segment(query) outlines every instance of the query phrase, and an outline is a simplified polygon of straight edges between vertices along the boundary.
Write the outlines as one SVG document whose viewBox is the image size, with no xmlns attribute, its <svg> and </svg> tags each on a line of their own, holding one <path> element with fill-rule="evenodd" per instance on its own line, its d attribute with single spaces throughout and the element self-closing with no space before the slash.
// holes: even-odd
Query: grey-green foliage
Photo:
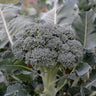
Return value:
<svg viewBox="0 0 96 96">
<path fill-rule="evenodd" d="M 95 28 L 96 24 L 96 15 L 94 11 L 93 10 L 89 10 L 89 11 L 82 12 L 74 19 L 73 26 L 76 32 L 77 38 L 84 46 L 84 48 L 90 49 L 96 47 L 96 26 Z"/>
<path fill-rule="evenodd" d="M 52 6 L 52 5 L 54 1 L 55 0 L 46 0 L 46 4 L 48 4 Z"/>
<path fill-rule="evenodd" d="M 49 23 L 33 23 L 26 26 L 23 33 L 21 31 L 15 36 L 16 40 L 14 43 L 13 48 L 13 52 L 17 58 L 17 59 L 24 60 L 28 63 L 31 63 L 34 67 L 34 65 L 39 66 L 47 66 L 45 67 L 53 66 L 54 62 L 58 63 L 57 62 L 62 64 L 65 68 L 70 67 L 68 68 L 73 68 L 80 59 L 81 59 L 82 55 L 82 46 L 80 42 L 76 40 L 75 39 L 75 35 L 73 30 L 65 30 L 64 28 L 60 27 L 57 25 L 53 25 Z"/>
<path fill-rule="evenodd" d="M 61 26 L 69 25 L 72 24 L 73 21 L 77 13 L 76 14 L 76 10 L 74 10 L 75 6 L 75 5 L 77 2 L 77 0 L 56 0 L 54 1 L 54 5 L 53 9 L 52 9 L 46 13 L 43 13 L 45 14 L 41 16 L 41 19 L 47 22 L 54 23 L 54 19 L 56 19 L 56 23 L 60 25 Z M 56 14 L 56 18 L 55 15 L 55 13 Z M 55 12 L 56 9 L 56 13 Z"/>
<path fill-rule="evenodd" d="M 22 7 L 15 6 L 14 4 L 0 4 L 0 7 L 3 12 L 4 16 L 4 17 L 6 20 L 6 22 L 8 22 L 17 16 L 18 16 L 20 10 L 22 10 Z M 1 19 L 1 16 L 0 18 Z M 1 21 L 3 20 L 0 20 Z"/>
<path fill-rule="evenodd" d="M 0 71 L 0 83 L 5 82 L 5 78 L 3 73 Z"/>
<path fill-rule="evenodd" d="M 23 8 L 19 7 L 18 7 L 13 4 L 0 4 L 0 8 L 2 11 L 7 24 L 7 26 L 9 22 L 14 19 L 19 15 L 19 11 Z M 8 41 L 8 36 L 7 36 L 3 23 L 3 21 L 0 15 L 0 48 L 4 48 L 6 44 L 7 44 L 9 40 Z M 10 33 L 10 35 L 14 34 L 15 33 Z"/>
<path fill-rule="evenodd" d="M 28 95 L 26 91 L 21 84 L 17 83 L 16 84 L 10 85 L 7 87 L 7 90 L 5 95 L 3 96 L 30 96 L 29 93 Z"/>
<path fill-rule="evenodd" d="M 79 2 L 78 1 L 78 6 L 81 12 L 82 11 L 89 11 L 90 9 L 94 9 L 95 11 L 96 7 L 95 9 L 96 5 L 96 0 L 78 0 Z"/>
<path fill-rule="evenodd" d="M 11 49 L 8 49 L 8 50 L 4 52 L 1 56 L 1 58 L 3 58 L 4 59 L 13 57 L 13 54 Z"/>
<path fill-rule="evenodd" d="M 28 17 L 23 17 L 19 15 L 19 13 L 22 8 L 20 7 L 18 7 L 12 4 L 13 5 L 9 4 L 4 4 L 6 5 L 2 4 L 1 3 L 1 8 L 3 12 L 5 20 L 6 20 L 8 30 L 10 35 L 13 40 L 13 43 L 15 38 L 14 37 L 15 33 L 16 34 L 20 31 L 18 30 L 23 31 L 23 27 L 26 25 L 31 23 L 32 22 L 32 18 Z M 5 30 L 2 19 L 1 18 L 0 16 L 0 48 L 4 48 L 9 41 L 8 37 Z"/>
</svg>

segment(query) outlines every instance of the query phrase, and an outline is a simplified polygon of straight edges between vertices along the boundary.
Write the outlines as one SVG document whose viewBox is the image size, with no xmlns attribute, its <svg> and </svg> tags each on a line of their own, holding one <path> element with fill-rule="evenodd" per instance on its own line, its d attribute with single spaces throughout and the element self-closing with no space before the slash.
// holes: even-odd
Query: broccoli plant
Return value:
<svg viewBox="0 0 96 96">
<path fill-rule="evenodd" d="M 95 29 L 96 21 L 95 7 L 96 5 L 94 0 L 90 1 L 91 0 L 81 0 L 77 3 L 78 0 L 55 0 L 53 9 L 47 12 L 45 15 L 41 16 L 41 20 L 42 18 L 46 23 L 42 22 L 38 20 L 34 21 L 33 18 L 26 16 L 22 17 L 20 14 L 20 11 L 22 15 L 22 8 L 19 6 L 20 2 L 17 4 L 4 4 L 6 5 L 0 4 L 1 11 L 3 12 L 3 13 L 8 29 L 13 41 L 14 45 L 11 48 L 13 49 L 6 49 L 5 46 L 10 43 L 9 42 L 7 35 L 5 32 L 2 19 L 0 16 L 0 34 L 1 32 L 0 39 L 0 48 L 4 48 L 0 50 L 0 71 L 1 69 L 3 73 L 4 72 L 6 71 L 10 80 L 8 80 L 9 85 L 7 86 L 7 90 L 5 95 L 11 95 L 13 96 L 18 94 L 21 96 L 21 93 L 25 92 L 25 96 L 27 94 L 26 90 L 20 90 L 19 86 L 23 85 L 24 89 L 27 89 L 28 93 L 33 96 L 33 94 L 35 94 L 34 96 L 38 94 L 40 94 L 40 96 L 62 96 L 62 94 L 70 96 L 93 96 L 96 92 L 94 91 L 96 88 L 96 71 L 95 67 L 96 61 L 96 51 L 94 47 L 96 47 L 96 33 Z M 1 88 L 1 94 L 5 93 L 6 88 L 2 89 L 2 86 L 4 86 L 4 84 L 0 84 Z M 35 79 L 35 75 L 39 78 L 40 83 Z M 42 88 L 42 81 L 44 86 Z M 37 83 L 33 84 L 35 80 L 36 82 Z M 73 26 L 74 30 L 69 28 L 72 28 Z M 74 31 L 76 34 L 76 39 L 75 36 Z M 15 58 L 14 59 L 13 52 L 15 56 Z M 10 85 L 10 81 L 12 85 L 11 87 Z M 55 24 L 60 24 L 58 25 L 53 25 Z M 12 84 L 12 83 L 16 83 L 17 84 Z M 13 89 L 14 90 L 9 90 L 9 89 Z M 37 85 L 39 85 L 39 89 L 38 87 Z M 43 92 L 41 92 L 42 90 L 43 88 Z M 79 41 L 75 40 L 78 39 Z M 18 90 L 21 92 L 19 93 Z M 38 69 L 38 73 L 35 72 L 37 72 Z M 49 17 L 51 16 L 52 18 Z M 84 58 L 83 56 L 84 53 Z M 39 75 L 38 77 L 37 74 Z"/>
<path fill-rule="evenodd" d="M 64 67 L 66 70 L 66 68 L 71 69 L 69 68 L 73 69 L 82 58 L 82 55 L 83 51 L 81 43 L 75 39 L 75 35 L 73 30 L 65 30 L 65 28 L 63 28 L 57 25 L 53 25 L 49 23 L 34 23 L 26 25 L 25 30 L 24 32 L 18 32 L 15 37 L 16 39 L 13 46 L 13 52 L 16 58 L 20 60 L 25 60 L 26 64 L 31 64 L 35 71 L 38 67 L 39 68 L 41 73 L 40 75 L 42 78 L 42 79 L 44 86 L 44 90 L 42 94 L 39 96 L 56 96 L 56 94 L 62 87 L 59 86 L 59 87 L 60 88 L 56 87 L 56 76 L 58 69 Z"/>
</svg>

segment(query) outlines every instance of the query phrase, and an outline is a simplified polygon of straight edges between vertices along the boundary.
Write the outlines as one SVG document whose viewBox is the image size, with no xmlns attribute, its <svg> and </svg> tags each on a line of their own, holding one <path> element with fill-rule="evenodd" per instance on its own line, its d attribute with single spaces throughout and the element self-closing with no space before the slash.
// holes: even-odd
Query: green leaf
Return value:
<svg viewBox="0 0 96 96">
<path fill-rule="evenodd" d="M 78 1 L 78 6 L 81 12 L 82 11 L 89 11 L 90 9 L 95 7 L 96 5 L 96 1 L 94 0 L 78 0 L 79 2 Z"/>
<path fill-rule="evenodd" d="M 41 18 L 42 19 L 47 22 L 54 23 L 55 24 L 59 24 L 61 26 L 68 25 L 72 24 L 73 20 L 76 15 L 76 11 L 74 10 L 74 6 L 77 2 L 77 0 L 67 0 L 65 3 L 64 0 L 57 0 L 53 2 L 55 3 L 53 8 L 54 9 L 52 9 L 48 12 L 44 14 Z"/>
<path fill-rule="evenodd" d="M 88 63 L 90 66 L 94 66 L 96 62 L 95 58 L 96 60 L 95 55 L 92 51 L 91 53 L 91 50 L 86 50 L 84 56 L 83 61 Z"/>
<path fill-rule="evenodd" d="M 57 92 L 61 89 L 67 84 L 68 80 L 67 79 L 66 80 L 67 76 L 66 74 L 65 76 L 60 78 L 57 84 L 56 92 L 57 90 Z"/>
<path fill-rule="evenodd" d="M 28 74 L 17 74 L 19 75 L 14 75 L 21 80 L 21 81 L 26 82 L 26 81 L 31 82 L 31 76 Z"/>
<path fill-rule="evenodd" d="M 79 85 L 78 87 L 73 87 L 69 88 L 68 92 L 72 95 L 70 96 L 84 96 L 82 95 L 81 94 Z M 83 90 L 85 94 L 85 96 L 89 96 L 91 93 L 91 91 L 86 88 L 83 88 Z"/>
<path fill-rule="evenodd" d="M 46 0 L 37 0 L 39 8 L 40 7 L 41 7 L 45 5 Z"/>
<path fill-rule="evenodd" d="M 6 20 L 8 31 L 10 35 L 10 36 L 14 43 L 14 38 L 15 40 L 14 36 L 19 32 L 20 32 L 24 31 L 24 27 L 27 23 L 28 24 L 32 22 L 32 17 L 31 19 L 26 17 L 25 18 L 20 16 L 19 15 L 19 14 L 22 9 L 22 8 L 17 6 L 13 4 L 0 4 L 0 7 L 3 12 L 5 20 Z M 9 40 L 4 27 L 3 22 L 1 16 L 0 18 L 0 48 L 4 48 L 9 42 Z"/>
<path fill-rule="evenodd" d="M 92 91 L 96 90 L 96 80 L 92 80 L 94 81 L 89 82 L 85 87 L 90 90 Z"/>
<path fill-rule="evenodd" d="M 71 95 L 72 96 L 76 95 L 74 94 L 80 93 L 80 87 L 71 87 L 71 89 L 70 87 L 68 91 Z"/>
<path fill-rule="evenodd" d="M 18 3 L 14 5 L 18 6 L 22 6 L 21 5 L 23 1 L 24 0 L 18 0 Z"/>
<path fill-rule="evenodd" d="M 81 76 L 88 72 L 91 67 L 89 67 L 91 66 L 86 63 L 82 62 L 81 62 L 77 65 L 76 70 L 76 72 L 78 76 Z"/>
<path fill-rule="evenodd" d="M 7 87 L 6 86 L 4 82 L 1 82 L 0 85 L 0 91 L 5 91 Z"/>
<path fill-rule="evenodd" d="M 10 85 L 8 87 L 5 95 L 3 96 L 28 96 L 27 92 L 26 91 L 21 84 L 17 83 L 16 84 Z"/>
<path fill-rule="evenodd" d="M 89 89 L 89 90 L 93 90 L 94 92 L 94 88 L 96 91 L 96 69 L 93 69 L 90 74 L 89 79 L 90 81 L 85 87 Z"/>
<path fill-rule="evenodd" d="M 46 4 L 48 4 L 52 6 L 52 5 L 54 1 L 55 0 L 46 0 Z"/>
<path fill-rule="evenodd" d="M 90 74 L 89 80 L 90 79 L 92 81 L 96 79 L 96 69 L 93 69 Z"/>
<path fill-rule="evenodd" d="M 18 7 L 13 4 L 0 4 L 0 7 L 3 12 L 4 16 L 4 17 L 6 20 L 8 22 L 17 16 L 19 12 L 21 9 L 21 7 Z M 0 24 L 2 21 L 0 16 L 0 18 Z"/>
<path fill-rule="evenodd" d="M 95 18 L 96 16 L 93 10 L 91 10 L 87 12 L 83 12 L 78 15 L 73 22 L 73 28 L 74 28 L 76 32 L 77 38 L 84 46 L 84 48 L 89 49 L 96 47 L 96 30 L 95 26 L 96 26 Z"/>
<path fill-rule="evenodd" d="M 31 72 L 35 72 L 36 74 L 36 71 L 32 70 L 32 69 L 27 67 L 27 64 L 24 63 L 24 61 L 20 61 L 16 60 L 5 59 L 5 60 L 0 61 L 0 69 L 2 70 L 6 69 L 5 70 L 9 73 L 15 72 L 13 71 L 17 69 L 18 70 L 26 70 Z"/>
<path fill-rule="evenodd" d="M 19 12 L 21 9 L 21 7 L 14 6 L 14 4 L 0 4 L 0 8 L 3 13 L 3 16 L 7 24 L 7 26 L 9 21 L 14 19 L 15 18 L 16 18 L 19 13 Z M 7 43 L 8 43 L 8 38 L 7 34 L 5 30 L 4 24 L 2 23 L 4 23 L 0 15 L 0 48 L 4 48 Z M 10 35 L 11 35 L 11 34 L 10 33 Z"/>
</svg>

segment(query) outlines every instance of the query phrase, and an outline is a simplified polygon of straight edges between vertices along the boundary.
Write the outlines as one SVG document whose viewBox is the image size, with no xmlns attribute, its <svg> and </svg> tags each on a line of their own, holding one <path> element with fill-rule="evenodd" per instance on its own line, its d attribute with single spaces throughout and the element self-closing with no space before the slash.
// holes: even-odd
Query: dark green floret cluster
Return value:
<svg viewBox="0 0 96 96">
<path fill-rule="evenodd" d="M 14 53 L 17 59 L 24 60 L 27 62 L 25 63 L 29 63 L 36 66 L 45 66 L 47 67 L 55 65 L 53 64 L 58 64 L 62 65 L 66 68 L 74 68 L 72 67 L 76 66 L 77 62 L 82 59 L 82 46 L 80 42 L 76 40 L 75 39 L 75 34 L 72 30 L 72 33 L 71 30 L 67 30 L 57 25 L 53 25 L 48 23 L 31 23 L 33 24 L 29 24 L 25 27 L 25 31 L 21 33 L 20 32 L 15 36 L 16 40 L 14 43 L 13 49 L 13 53 Z"/>
</svg>

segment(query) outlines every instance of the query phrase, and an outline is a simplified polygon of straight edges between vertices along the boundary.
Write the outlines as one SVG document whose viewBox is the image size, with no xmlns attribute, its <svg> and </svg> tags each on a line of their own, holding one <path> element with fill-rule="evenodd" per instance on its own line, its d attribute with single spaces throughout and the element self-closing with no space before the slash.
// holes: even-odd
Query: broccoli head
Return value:
<svg viewBox="0 0 96 96">
<path fill-rule="evenodd" d="M 19 33 L 15 36 L 16 40 L 14 43 L 13 49 L 13 53 L 14 53 L 16 58 L 21 60 L 25 60 L 27 64 L 28 63 L 32 64 L 32 66 L 45 66 L 47 67 L 52 66 L 57 63 L 58 64 L 62 65 L 66 68 L 72 68 L 82 59 L 83 49 L 81 43 L 75 39 L 75 34 L 73 30 L 69 30 L 65 28 L 63 28 L 57 25 L 55 25 L 48 23 L 32 23 L 27 25 L 24 30 L 26 31 L 22 32 L 17 32 Z"/>
</svg>

